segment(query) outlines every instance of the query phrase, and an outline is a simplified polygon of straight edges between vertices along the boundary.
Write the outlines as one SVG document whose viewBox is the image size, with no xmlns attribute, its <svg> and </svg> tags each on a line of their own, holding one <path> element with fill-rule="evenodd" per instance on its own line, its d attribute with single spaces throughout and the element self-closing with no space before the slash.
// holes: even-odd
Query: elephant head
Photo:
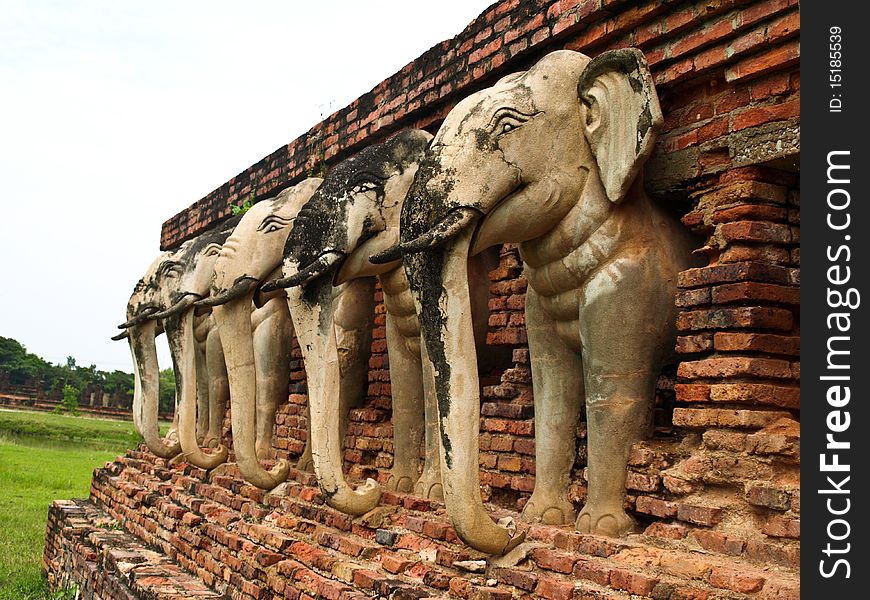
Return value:
<svg viewBox="0 0 870 600">
<path fill-rule="evenodd" d="M 155 339 L 162 327 L 154 317 L 161 309 L 159 298 L 161 283 L 168 272 L 173 271 L 173 252 L 166 252 L 161 254 L 152 262 L 143 278 L 138 281 L 127 305 L 127 321 L 118 327 L 126 329 L 128 340 L 133 358 L 134 376 L 133 419 L 136 427 L 145 440 L 146 444 L 153 453 L 163 458 L 171 458 L 177 455 L 181 449 L 179 443 L 169 438 L 163 440 L 159 433 L 158 415 L 159 371 Z"/>
<path fill-rule="evenodd" d="M 478 437 L 479 433 L 479 385 L 473 341 L 466 267 L 467 257 L 495 244 L 518 242 L 525 261 L 523 242 L 538 240 L 559 259 L 569 254 L 607 218 L 612 207 L 629 201 L 643 163 L 650 152 L 662 117 L 645 59 L 638 50 L 608 51 L 593 60 L 577 52 L 559 51 L 547 55 L 527 71 L 506 76 L 494 85 L 465 98 L 449 113 L 435 137 L 404 204 L 401 223 L 401 244 L 379 255 L 378 260 L 392 260 L 401 253 L 417 307 L 425 346 L 434 365 L 441 431 L 442 463 L 445 503 L 460 538 L 473 547 L 491 553 L 504 553 L 519 543 L 522 536 L 495 524 L 486 512 L 479 495 Z M 562 226 L 571 212 L 570 227 Z"/>
<path fill-rule="evenodd" d="M 264 289 L 287 288 L 288 301 L 296 332 L 306 363 L 313 458 L 319 484 L 330 505 L 350 514 L 359 515 L 371 510 L 378 502 L 381 492 L 375 481 L 370 479 L 356 491 L 350 487 L 342 472 L 343 438 L 342 423 L 350 397 L 364 380 L 367 361 L 358 360 L 369 352 L 373 306 L 373 277 L 401 264 L 373 265 L 370 257 L 397 243 L 401 206 L 431 136 L 423 130 L 401 131 L 382 143 L 370 146 L 335 166 L 321 186 L 299 213 L 284 250 L 284 278 L 265 285 Z"/>
<path fill-rule="evenodd" d="M 199 304 L 214 307 L 214 317 L 218 323 L 229 379 L 234 450 L 240 472 L 247 481 L 263 489 L 270 489 L 285 481 L 290 465 L 282 459 L 270 470 L 263 469 L 258 460 L 270 447 L 272 418 L 273 412 L 258 410 L 257 399 L 266 384 L 258 374 L 264 367 L 256 365 L 254 334 L 252 328 L 252 306 L 259 283 L 280 266 L 284 243 L 299 209 L 311 196 L 321 183 L 320 178 L 310 178 L 282 192 L 273 199 L 257 203 L 245 213 L 230 237 L 225 242 L 216 261 L 211 296 Z M 287 363 L 288 356 L 267 357 L 261 350 L 259 358 Z M 280 331 L 266 332 L 267 337 L 288 337 L 288 333 Z M 288 383 L 286 379 L 277 382 L 286 394 Z M 263 344 L 267 349 L 270 342 L 281 341 L 267 339 Z M 286 306 L 282 298 L 280 303 L 286 312 Z"/>
</svg>

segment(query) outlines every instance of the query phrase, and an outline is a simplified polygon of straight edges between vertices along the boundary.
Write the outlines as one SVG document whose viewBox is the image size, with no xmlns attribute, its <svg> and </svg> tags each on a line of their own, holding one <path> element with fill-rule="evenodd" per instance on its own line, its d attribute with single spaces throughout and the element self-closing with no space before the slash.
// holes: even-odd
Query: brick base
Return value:
<svg viewBox="0 0 870 600">
<path fill-rule="evenodd" d="M 515 597 L 628 599 L 635 596 L 661 599 L 700 598 L 799 598 L 799 567 L 787 557 L 771 561 L 770 556 L 746 551 L 754 543 L 677 521 L 652 523 L 644 533 L 617 539 L 575 533 L 574 528 L 520 524 L 528 539 L 511 561 L 490 561 L 458 540 L 442 505 L 411 496 L 385 493 L 380 507 L 356 520 L 325 505 L 311 474 L 296 471 L 276 493 L 265 493 L 230 475 L 207 480 L 203 471 L 185 464 L 172 466 L 145 451 L 135 451 L 95 471 L 90 501 L 56 501 L 50 509 L 44 564 L 54 589 L 75 581 L 94 598 L 191 598 L 228 597 L 248 600 L 383 597 L 398 598 L 449 597 L 505 599 Z M 711 519 L 710 508 L 679 506 L 682 518 L 700 521 Z M 651 499 L 641 502 L 649 511 L 670 510 Z M 506 510 L 490 507 L 495 517 L 519 515 Z M 755 494 L 760 501 L 776 500 L 762 490 Z"/>
</svg>

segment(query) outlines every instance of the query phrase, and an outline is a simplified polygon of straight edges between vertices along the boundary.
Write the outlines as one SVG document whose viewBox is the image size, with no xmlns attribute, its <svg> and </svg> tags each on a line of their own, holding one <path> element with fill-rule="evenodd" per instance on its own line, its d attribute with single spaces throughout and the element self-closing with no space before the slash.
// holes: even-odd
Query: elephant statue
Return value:
<svg viewBox="0 0 870 600">
<path fill-rule="evenodd" d="M 268 459 L 277 405 L 288 398 L 290 353 L 293 331 L 286 301 L 281 293 L 266 294 L 258 290 L 261 280 L 279 273 L 283 246 L 297 213 L 322 182 L 319 178 L 310 178 L 283 191 L 273 199 L 257 203 L 246 212 L 232 234 L 223 245 L 215 262 L 211 296 L 198 302 L 198 306 L 211 306 L 219 330 L 226 363 L 230 392 L 233 445 L 238 468 L 244 479 L 261 489 L 272 489 L 284 481 L 289 471 L 288 461 L 280 460 L 269 470 L 264 469 L 258 461 Z M 310 463 L 311 452 L 307 445 L 299 464 L 303 468 Z"/>
<path fill-rule="evenodd" d="M 143 424 L 140 430 L 150 450 L 163 458 L 182 457 L 200 468 L 211 469 L 226 460 L 227 452 L 219 443 L 228 392 L 227 380 L 222 351 L 214 322 L 209 313 L 194 316 L 193 303 L 207 293 L 218 252 L 235 223 L 231 221 L 184 244 L 172 252 L 163 253 L 153 264 L 145 278 L 138 283 L 128 306 L 129 320 L 119 327 L 127 327 L 134 358 L 135 381 L 134 396 L 134 420 Z M 157 391 L 158 369 L 154 339 L 158 331 L 166 331 L 173 360 L 176 383 L 176 407 L 174 425 L 166 441 L 159 439 L 157 420 L 158 410 Z M 213 453 L 205 454 L 199 444 L 216 447 Z"/>
<path fill-rule="evenodd" d="M 369 258 L 398 242 L 401 206 L 432 136 L 423 130 L 405 130 L 363 150 L 335 166 L 297 217 L 284 249 L 284 278 L 263 285 L 265 291 L 286 287 L 290 311 L 306 364 L 314 470 L 329 505 L 352 515 L 362 515 L 377 505 L 382 491 L 372 478 L 355 490 L 346 482 L 342 469 L 344 419 L 349 405 L 348 390 L 357 387 L 351 364 L 357 356 L 369 352 L 375 276 L 380 280 L 386 312 L 386 335 L 391 383 L 394 460 L 387 486 L 391 489 L 437 499 L 442 499 L 434 388 L 427 384 L 435 379 L 425 371 L 432 366 L 421 357 L 420 330 L 401 260 L 375 266 Z M 481 270 L 477 307 L 487 314 L 489 265 L 482 254 L 473 266 Z M 486 318 L 478 322 L 479 339 L 485 339 Z"/>
<path fill-rule="evenodd" d="M 573 51 L 550 52 L 528 70 L 506 76 L 493 85 L 462 100 L 446 117 L 416 175 L 401 214 L 401 242 L 373 259 L 385 263 L 401 255 L 416 304 L 427 354 L 434 367 L 445 503 L 459 537 L 477 550 L 500 555 L 516 546 L 524 535 L 493 523 L 480 499 L 478 449 L 480 398 L 469 306 L 467 258 L 493 245 L 518 242 L 528 284 L 525 313 L 531 361 L 535 409 L 536 485 L 523 513 L 523 519 L 562 525 L 575 517 L 567 492 L 575 451 L 575 430 L 584 398 L 588 428 L 588 495 L 576 522 L 576 530 L 617 537 L 634 527 L 623 506 L 627 458 L 631 445 L 649 433 L 655 382 L 661 365 L 673 352 L 676 314 L 675 301 L 677 273 L 690 266 L 691 235 L 647 198 L 640 175 L 663 120 L 652 79 L 642 53 L 634 48 L 606 51 L 594 59 Z"/>
<path fill-rule="evenodd" d="M 156 336 L 163 332 L 162 324 L 152 317 L 161 310 L 158 298 L 160 282 L 173 258 L 173 252 L 162 252 L 151 264 L 143 277 L 136 284 L 127 305 L 127 321 L 118 327 L 125 330 L 121 335 L 113 336 L 112 340 L 128 339 L 133 359 L 134 373 L 134 391 L 132 407 L 134 426 L 143 437 L 150 450 L 159 457 L 170 459 L 179 454 L 181 450 L 177 437 L 177 421 L 173 425 L 165 438 L 160 438 L 158 416 L 159 369 L 155 341 Z"/>
<path fill-rule="evenodd" d="M 179 440 L 184 459 L 198 467 L 210 470 L 225 462 L 229 452 L 220 442 L 229 389 L 224 355 L 215 320 L 209 309 L 194 307 L 195 303 L 207 295 L 214 275 L 214 266 L 222 246 L 239 220 L 232 219 L 182 245 L 174 254 L 171 268 L 166 270 L 157 292 L 158 304 L 168 308 L 153 314 L 152 318 L 162 322 L 167 335 L 175 373 Z M 203 452 L 202 447 L 213 448 L 210 453 Z"/>
</svg>

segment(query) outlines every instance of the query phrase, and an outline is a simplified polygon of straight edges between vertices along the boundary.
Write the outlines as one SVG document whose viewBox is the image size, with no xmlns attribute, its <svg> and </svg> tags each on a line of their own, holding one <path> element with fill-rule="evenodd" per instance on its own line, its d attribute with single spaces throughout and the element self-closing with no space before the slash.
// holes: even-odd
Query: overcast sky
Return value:
<svg viewBox="0 0 870 600">
<path fill-rule="evenodd" d="M 95 364 L 103 370 L 133 370 L 127 343 L 108 340 L 124 317 L 126 302 L 134 285 L 157 254 L 162 222 L 365 92 L 440 41 L 454 36 L 490 4 L 490 0 L 386 1 L 221 1 L 217 0 L 79 1 L 0 0 L 0 297 L 0 335 L 20 340 L 29 350 L 56 364 L 70 354 L 82 365 Z M 170 366 L 164 342 L 160 366 Z"/>
</svg>

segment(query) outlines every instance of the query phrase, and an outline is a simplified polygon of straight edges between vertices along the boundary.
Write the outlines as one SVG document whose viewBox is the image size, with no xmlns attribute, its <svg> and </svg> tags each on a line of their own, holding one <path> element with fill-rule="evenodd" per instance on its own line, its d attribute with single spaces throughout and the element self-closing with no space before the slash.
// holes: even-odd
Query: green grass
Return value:
<svg viewBox="0 0 870 600">
<path fill-rule="evenodd" d="M 0 600 L 40 600 L 57 598 L 49 593 L 41 572 L 41 563 L 48 506 L 54 499 L 87 498 L 93 470 L 138 444 L 141 439 L 130 422 L 31 412 L 0 410 Z"/>
</svg>

